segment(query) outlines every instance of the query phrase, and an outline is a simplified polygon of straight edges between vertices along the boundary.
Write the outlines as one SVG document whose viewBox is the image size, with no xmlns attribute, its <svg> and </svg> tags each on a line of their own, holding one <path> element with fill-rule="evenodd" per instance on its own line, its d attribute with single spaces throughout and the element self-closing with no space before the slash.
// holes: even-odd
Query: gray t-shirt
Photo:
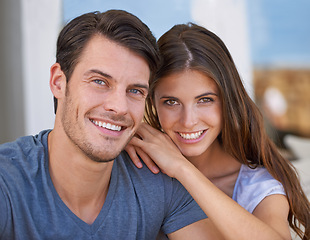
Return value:
<svg viewBox="0 0 310 240">
<path fill-rule="evenodd" d="M 106 239 L 128 240 L 132 239 L 145 240 L 156 239 L 157 234 L 160 229 L 167 234 L 206 217 L 202 211 L 188 193 L 178 181 L 160 173 L 155 175 L 149 171 L 147 167 L 138 170 L 132 163 L 127 154 L 123 152 L 114 162 L 108 194 L 102 209 L 94 223 L 90 225 L 80 219 L 66 206 L 57 193 L 50 178 L 48 167 L 48 158 L 47 137 L 50 130 L 45 130 L 35 136 L 28 136 L 20 138 L 13 142 L 0 145 L 0 239 L 36 239 L 40 240 L 47 239 L 67 240 Z"/>
</svg>

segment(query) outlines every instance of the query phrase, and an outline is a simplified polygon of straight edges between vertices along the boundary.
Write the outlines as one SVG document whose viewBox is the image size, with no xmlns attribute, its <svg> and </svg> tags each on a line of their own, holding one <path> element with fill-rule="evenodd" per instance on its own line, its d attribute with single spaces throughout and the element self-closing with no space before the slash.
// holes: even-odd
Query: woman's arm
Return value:
<svg viewBox="0 0 310 240">
<path fill-rule="evenodd" d="M 219 189 L 182 155 L 178 149 L 168 136 L 154 129 L 146 124 L 142 124 L 138 131 L 139 138 L 135 137 L 132 139 L 131 144 L 139 149 L 138 154 L 144 159 L 146 155 L 150 163 L 153 160 L 161 170 L 171 177 L 178 179 L 193 197 L 223 236 L 227 239 L 249 239 L 253 240 L 258 239 L 268 239 L 272 240 L 281 239 L 291 239 L 287 219 L 289 207 L 286 197 L 281 195 L 272 195 L 267 197 L 260 203 L 252 214 L 247 211 L 238 204 Z"/>
<path fill-rule="evenodd" d="M 189 163 L 189 166 L 185 166 L 180 169 L 175 177 L 180 181 L 193 197 L 207 215 L 217 227 L 226 239 L 291 239 L 287 218 L 289 207 L 286 197 L 282 195 L 272 195 L 267 197 L 260 203 L 252 214 L 247 211 L 225 194 L 207 179 L 199 170 Z"/>
</svg>

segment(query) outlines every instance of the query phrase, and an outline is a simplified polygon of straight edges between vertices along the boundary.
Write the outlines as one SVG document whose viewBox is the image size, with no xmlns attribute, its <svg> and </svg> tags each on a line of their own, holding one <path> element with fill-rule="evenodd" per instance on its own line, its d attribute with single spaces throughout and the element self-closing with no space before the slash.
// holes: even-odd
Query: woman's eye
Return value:
<svg viewBox="0 0 310 240">
<path fill-rule="evenodd" d="M 170 106 L 176 105 L 179 103 L 177 101 L 173 99 L 168 99 L 170 100 L 166 100 L 165 99 L 164 104 L 166 104 Z"/>
<path fill-rule="evenodd" d="M 200 103 L 204 103 L 213 102 L 213 99 L 208 97 L 203 98 L 199 99 L 198 103 L 199 102 Z"/>
</svg>

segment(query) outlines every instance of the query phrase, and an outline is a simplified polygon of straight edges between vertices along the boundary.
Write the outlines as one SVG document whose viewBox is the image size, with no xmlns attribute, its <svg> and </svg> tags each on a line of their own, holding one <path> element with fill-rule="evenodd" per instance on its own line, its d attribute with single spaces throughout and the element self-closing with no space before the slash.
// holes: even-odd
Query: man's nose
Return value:
<svg viewBox="0 0 310 240">
<path fill-rule="evenodd" d="M 115 90 L 110 92 L 106 97 L 105 95 L 104 103 L 104 107 L 106 111 L 114 112 L 121 115 L 125 115 L 128 111 L 127 92 L 124 90 L 119 89 L 115 89 Z"/>
</svg>

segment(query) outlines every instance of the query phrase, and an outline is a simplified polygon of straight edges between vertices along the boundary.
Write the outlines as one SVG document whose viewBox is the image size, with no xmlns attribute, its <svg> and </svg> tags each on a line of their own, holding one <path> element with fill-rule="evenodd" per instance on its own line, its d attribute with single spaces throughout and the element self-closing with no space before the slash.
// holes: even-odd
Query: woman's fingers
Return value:
<svg viewBox="0 0 310 240">
<path fill-rule="evenodd" d="M 140 144 L 143 144 L 143 141 L 136 137 L 133 137 L 133 138 L 129 144 L 125 147 L 125 149 L 130 157 L 133 163 L 134 163 L 136 167 L 141 168 L 143 167 L 140 158 L 141 158 L 147 167 L 155 174 L 157 174 L 160 170 L 154 162 L 148 155 L 149 154 L 145 153 L 140 147 L 137 146 L 143 146 Z"/>
<path fill-rule="evenodd" d="M 140 159 L 137 154 L 137 150 L 138 148 L 134 146 L 129 143 L 125 148 L 125 150 L 128 154 L 130 157 L 132 161 L 135 165 L 136 167 L 140 168 L 144 167 L 143 166 L 141 162 Z"/>
<path fill-rule="evenodd" d="M 136 147 L 135 150 L 138 151 L 134 154 L 138 154 L 147 166 L 153 173 L 157 173 L 160 171 L 165 172 L 168 176 L 174 177 L 176 169 L 180 166 L 184 160 L 184 155 L 183 157 L 181 153 L 177 147 L 167 134 L 162 133 L 162 132 L 152 128 L 151 126 L 142 123 L 137 132 L 136 136 L 132 138 L 130 144 Z"/>
<path fill-rule="evenodd" d="M 142 149 L 138 148 L 136 148 L 137 153 L 141 158 L 147 167 L 155 174 L 159 173 L 160 170 L 154 162 Z"/>
</svg>

